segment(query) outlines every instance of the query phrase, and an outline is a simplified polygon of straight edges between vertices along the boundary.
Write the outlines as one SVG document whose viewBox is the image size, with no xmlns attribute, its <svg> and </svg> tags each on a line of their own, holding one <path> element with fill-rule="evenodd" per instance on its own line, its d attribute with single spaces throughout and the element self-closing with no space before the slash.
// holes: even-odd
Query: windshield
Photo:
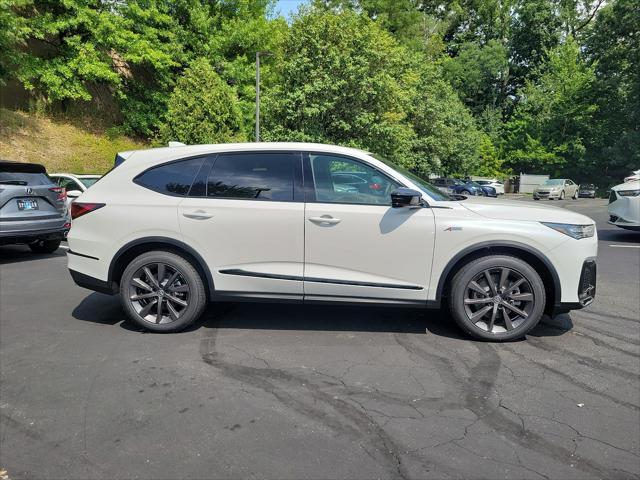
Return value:
<svg viewBox="0 0 640 480">
<path fill-rule="evenodd" d="M 543 185 L 548 186 L 556 186 L 563 185 L 564 181 L 563 179 L 549 179 L 544 182 Z"/>
<path fill-rule="evenodd" d="M 409 171 L 394 164 L 378 155 L 370 155 L 390 167 L 396 170 L 416 184 L 420 189 L 436 201 L 447 201 L 454 200 L 453 198 L 425 180 Z"/>
<path fill-rule="evenodd" d="M 477 182 L 472 181 L 468 181 L 467 184 L 468 185 L 475 186 L 473 187 L 481 188 L 481 184 L 480 186 Z"/>
<path fill-rule="evenodd" d="M 87 188 L 91 186 L 98 181 L 100 177 L 90 177 L 88 178 L 79 178 L 79 179 Z"/>
<path fill-rule="evenodd" d="M 490 185 L 492 182 L 491 181 L 483 180 L 478 180 L 477 183 L 481 185 Z"/>
<path fill-rule="evenodd" d="M 592 184 L 586 184 L 581 186 L 581 189 L 595 189 L 595 186 Z"/>
</svg>

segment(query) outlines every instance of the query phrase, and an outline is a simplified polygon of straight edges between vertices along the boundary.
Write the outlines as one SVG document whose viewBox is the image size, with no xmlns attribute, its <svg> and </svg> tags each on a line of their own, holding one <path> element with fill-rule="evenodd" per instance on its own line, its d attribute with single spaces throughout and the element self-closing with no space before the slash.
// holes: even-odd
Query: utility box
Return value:
<svg viewBox="0 0 640 480">
<path fill-rule="evenodd" d="M 543 183 L 551 177 L 548 175 L 543 175 L 529 174 L 521 173 L 519 179 L 519 193 L 533 193 L 535 188 Z"/>
</svg>

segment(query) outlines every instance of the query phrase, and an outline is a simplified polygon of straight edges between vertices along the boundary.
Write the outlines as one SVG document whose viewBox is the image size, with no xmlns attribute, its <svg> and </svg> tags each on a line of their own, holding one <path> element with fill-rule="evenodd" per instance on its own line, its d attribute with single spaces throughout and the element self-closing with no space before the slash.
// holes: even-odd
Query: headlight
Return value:
<svg viewBox="0 0 640 480">
<path fill-rule="evenodd" d="M 580 239 L 584 238 L 593 237 L 595 232 L 595 224 L 585 225 L 565 224 L 559 223 L 555 223 L 541 222 L 542 224 L 559 232 L 567 235 L 575 239 Z"/>
<path fill-rule="evenodd" d="M 640 189 L 635 189 L 637 190 L 620 190 L 616 191 L 617 195 L 625 197 L 635 197 L 640 195 Z"/>
</svg>

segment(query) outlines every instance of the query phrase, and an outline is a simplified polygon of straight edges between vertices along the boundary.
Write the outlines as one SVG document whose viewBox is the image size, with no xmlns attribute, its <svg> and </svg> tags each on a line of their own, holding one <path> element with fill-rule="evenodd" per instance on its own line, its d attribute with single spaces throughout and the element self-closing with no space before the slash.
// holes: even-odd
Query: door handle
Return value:
<svg viewBox="0 0 640 480">
<path fill-rule="evenodd" d="M 206 212 L 202 210 L 198 210 L 192 213 L 183 213 L 183 216 L 190 219 L 200 220 L 204 220 L 209 219 L 213 217 L 213 215 Z"/>
<path fill-rule="evenodd" d="M 341 219 L 331 217 L 330 215 L 322 215 L 324 216 L 316 217 L 312 217 L 308 218 L 309 221 L 314 223 L 321 224 L 325 224 L 332 225 L 337 224 L 341 222 Z"/>
</svg>

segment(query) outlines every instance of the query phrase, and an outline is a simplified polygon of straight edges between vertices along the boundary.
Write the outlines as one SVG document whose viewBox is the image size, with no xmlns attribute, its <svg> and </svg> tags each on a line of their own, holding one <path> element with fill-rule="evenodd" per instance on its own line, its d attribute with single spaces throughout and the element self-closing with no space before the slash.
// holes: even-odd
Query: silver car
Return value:
<svg viewBox="0 0 640 480">
<path fill-rule="evenodd" d="M 548 179 L 543 184 L 539 185 L 534 189 L 533 194 L 534 200 L 539 200 L 542 198 L 563 200 L 566 198 L 570 198 L 577 199 L 579 186 L 570 179 Z"/>
<path fill-rule="evenodd" d="M 60 243 L 66 236 L 70 227 L 70 219 L 67 206 L 65 189 L 57 185 L 48 177 L 45 169 L 42 165 L 5 161 L 0 161 L 0 245 L 15 244 L 27 244 L 34 253 L 51 253 L 59 247 Z"/>
</svg>

